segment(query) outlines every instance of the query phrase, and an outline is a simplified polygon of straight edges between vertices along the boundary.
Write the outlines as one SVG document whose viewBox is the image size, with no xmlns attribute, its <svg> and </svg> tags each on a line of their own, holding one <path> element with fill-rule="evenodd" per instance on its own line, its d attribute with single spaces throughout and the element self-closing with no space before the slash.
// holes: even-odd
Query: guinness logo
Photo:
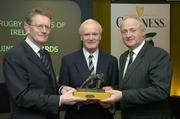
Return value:
<svg viewBox="0 0 180 119">
<path fill-rule="evenodd" d="M 138 17 L 141 17 L 143 15 L 144 11 L 144 7 L 140 6 L 136 6 L 136 10 Z"/>
</svg>

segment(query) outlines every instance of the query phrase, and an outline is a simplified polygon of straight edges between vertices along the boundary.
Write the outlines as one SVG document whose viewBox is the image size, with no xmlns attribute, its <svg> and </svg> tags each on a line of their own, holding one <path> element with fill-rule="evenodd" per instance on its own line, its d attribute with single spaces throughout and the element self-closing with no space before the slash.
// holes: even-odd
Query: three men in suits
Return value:
<svg viewBox="0 0 180 119">
<path fill-rule="evenodd" d="M 102 102 L 110 104 L 120 101 L 120 105 L 122 110 L 122 119 L 171 119 L 171 113 L 168 104 L 168 99 L 170 95 L 170 84 L 172 76 L 172 67 L 170 57 L 166 51 L 160 48 L 151 45 L 144 40 L 145 29 L 144 25 L 139 18 L 133 17 L 128 17 L 123 20 L 120 27 L 121 32 L 123 41 L 125 45 L 130 49 L 122 54 L 119 60 L 120 65 L 119 74 L 119 90 L 105 90 L 110 93 L 111 93 L 111 97 L 102 101 Z M 128 65 L 130 58 L 129 52 L 133 52 L 132 59 L 132 63 Z"/>
<path fill-rule="evenodd" d="M 88 19 L 82 23 L 79 29 L 80 36 L 83 46 L 81 50 L 72 53 L 63 57 L 60 72 L 60 77 L 59 81 L 62 86 L 62 90 L 61 91 L 63 94 L 67 92 L 65 91 L 72 88 L 71 87 L 75 88 L 79 88 L 88 77 L 92 74 L 104 74 L 104 77 L 105 81 L 103 85 L 103 86 L 107 86 L 109 88 L 112 86 L 117 85 L 118 75 L 118 63 L 116 58 L 112 56 L 100 51 L 98 47 L 101 39 L 102 29 L 101 25 L 95 20 L 91 19 Z M 66 112 L 65 119 L 113 119 L 113 114 L 109 110 L 110 105 L 105 105 L 102 103 L 91 101 L 89 102 L 85 102 L 79 105 L 68 106 Z M 89 55 L 91 54 L 93 66 L 88 59 Z M 89 67 L 89 64 L 91 68 L 87 68 Z"/>
<path fill-rule="evenodd" d="M 76 90 L 74 89 L 69 90 L 66 94 L 62 95 L 58 95 L 58 87 L 56 82 L 55 75 L 52 65 L 50 54 L 44 49 L 42 49 L 43 45 L 48 39 L 51 29 L 50 25 L 51 23 L 51 16 L 45 11 L 41 9 L 35 8 L 26 16 L 26 20 L 24 26 L 27 36 L 25 39 L 8 51 L 4 57 L 3 66 L 3 70 L 6 83 L 9 91 L 10 97 L 11 115 L 11 119 L 58 119 L 59 113 L 58 115 L 60 105 L 63 104 L 70 104 L 70 105 L 83 100 L 79 98 L 73 96 L 72 93 Z M 46 65 L 48 66 L 48 70 L 43 63 L 40 58 L 41 58 L 39 51 L 40 49 L 43 50 L 44 54 L 46 58 Z"/>
</svg>

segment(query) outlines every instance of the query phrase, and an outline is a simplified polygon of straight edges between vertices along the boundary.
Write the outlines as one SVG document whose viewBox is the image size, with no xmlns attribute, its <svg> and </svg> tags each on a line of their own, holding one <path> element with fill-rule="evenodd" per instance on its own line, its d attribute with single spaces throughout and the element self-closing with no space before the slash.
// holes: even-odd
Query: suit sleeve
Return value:
<svg viewBox="0 0 180 119">
<path fill-rule="evenodd" d="M 59 84 L 60 86 L 65 85 L 69 86 L 70 81 L 69 80 L 69 76 L 71 75 L 68 75 L 68 65 L 66 64 L 66 60 L 63 58 L 62 58 L 60 70 L 59 77 Z"/>
<path fill-rule="evenodd" d="M 39 88 L 33 87 L 30 88 L 31 81 L 29 78 L 30 76 L 28 75 L 31 75 L 28 70 L 24 63 L 23 62 L 25 61 L 19 61 L 19 59 L 23 60 L 22 59 L 24 58 L 20 58 L 22 56 L 16 56 L 7 54 L 4 58 L 3 67 L 4 76 L 6 81 L 7 86 L 10 93 L 10 98 L 12 98 L 16 105 L 19 107 L 27 109 L 36 110 L 50 113 L 57 114 L 59 110 L 59 96 L 54 94 L 55 95 L 47 94 L 43 94 Z"/>
</svg>

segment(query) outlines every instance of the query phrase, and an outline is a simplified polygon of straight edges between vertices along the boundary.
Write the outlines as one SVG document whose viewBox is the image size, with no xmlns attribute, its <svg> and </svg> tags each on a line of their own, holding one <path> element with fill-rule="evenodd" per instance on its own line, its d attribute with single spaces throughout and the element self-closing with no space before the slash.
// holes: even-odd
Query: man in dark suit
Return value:
<svg viewBox="0 0 180 119">
<path fill-rule="evenodd" d="M 120 27 L 121 32 L 123 41 L 129 50 L 124 53 L 120 56 L 119 63 L 120 61 L 119 79 L 120 83 L 119 90 L 121 91 L 116 90 L 112 90 L 106 91 L 111 93 L 111 97 L 101 102 L 112 103 L 116 102 L 120 100 L 120 103 L 122 111 L 122 119 L 171 119 L 171 115 L 170 110 L 168 104 L 168 99 L 170 95 L 170 84 L 172 76 L 172 66 L 170 61 L 170 57 L 166 51 L 160 48 L 155 47 L 144 41 L 145 27 L 141 20 L 135 17 L 130 17 L 123 20 Z M 130 52 L 133 52 L 131 56 L 130 57 Z"/>
<path fill-rule="evenodd" d="M 82 99 L 72 96 L 72 94 L 75 90 L 73 89 L 63 95 L 59 96 L 58 93 L 58 87 L 56 83 L 55 74 L 52 65 L 50 54 L 44 49 L 42 49 L 43 45 L 48 39 L 51 30 L 50 26 L 51 20 L 51 16 L 47 12 L 40 9 L 35 8 L 27 15 L 26 20 L 24 26 L 27 36 L 24 40 L 7 52 L 8 53 L 4 56 L 3 69 L 5 79 L 9 92 L 10 96 L 11 116 L 12 119 L 58 119 L 59 106 L 62 104 L 73 104 L 80 101 L 84 101 Z M 40 49 L 44 51 L 44 56 L 39 53 Z"/>
<path fill-rule="evenodd" d="M 73 87 L 74 88 L 79 88 L 88 77 L 92 74 L 104 74 L 104 81 L 105 79 L 103 86 L 107 86 L 109 88 L 113 86 L 117 83 L 118 75 L 118 63 L 116 58 L 100 51 L 98 47 L 101 39 L 102 28 L 100 24 L 96 21 L 92 19 L 88 19 L 82 23 L 79 29 L 80 37 L 82 41 L 83 45 L 82 49 L 73 53 L 63 57 L 60 72 L 60 80 L 59 78 L 60 85 L 64 85 L 62 87 L 61 93 L 65 93 L 64 90 Z M 89 101 L 91 102 L 86 102 L 80 105 L 71 106 L 67 107 L 67 111 L 65 117 L 65 119 L 113 119 L 113 113 L 111 113 L 109 109 L 109 105 L 104 105 L 98 102 L 97 102 Z M 91 61 L 88 60 L 89 55 L 92 55 L 92 60 L 92 64 L 90 63 Z"/>
</svg>

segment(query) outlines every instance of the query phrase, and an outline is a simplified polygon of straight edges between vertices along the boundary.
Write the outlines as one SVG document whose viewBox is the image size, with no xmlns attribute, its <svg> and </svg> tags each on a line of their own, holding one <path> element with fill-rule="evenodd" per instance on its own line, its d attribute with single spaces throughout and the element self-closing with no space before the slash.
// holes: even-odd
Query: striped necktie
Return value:
<svg viewBox="0 0 180 119">
<path fill-rule="evenodd" d="M 89 55 L 88 60 L 89 58 L 89 70 L 91 74 L 94 74 L 95 73 L 94 69 L 93 60 L 92 62 L 93 55 Z"/>
<path fill-rule="evenodd" d="M 49 61 L 46 54 L 43 49 L 41 49 L 39 50 L 40 58 L 45 67 L 49 73 L 50 74 L 51 74 Z"/>
</svg>

